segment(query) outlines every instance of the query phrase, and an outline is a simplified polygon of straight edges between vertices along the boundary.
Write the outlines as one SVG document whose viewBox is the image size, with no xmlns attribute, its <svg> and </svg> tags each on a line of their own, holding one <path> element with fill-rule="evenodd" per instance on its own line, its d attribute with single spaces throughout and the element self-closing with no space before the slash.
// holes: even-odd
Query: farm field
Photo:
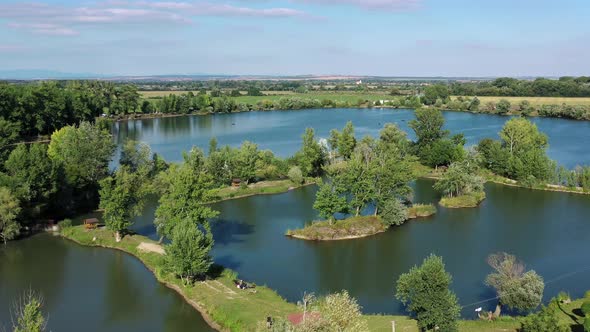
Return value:
<svg viewBox="0 0 590 332">
<path fill-rule="evenodd" d="M 550 105 L 560 105 L 564 104 L 571 105 L 590 105 L 590 97 L 512 97 L 490 96 L 477 96 L 483 105 L 488 102 L 497 102 L 502 99 L 506 99 L 513 105 L 517 104 L 523 100 L 528 100 L 533 106 Z M 452 96 L 453 99 L 457 98 L 456 96 Z"/>
</svg>

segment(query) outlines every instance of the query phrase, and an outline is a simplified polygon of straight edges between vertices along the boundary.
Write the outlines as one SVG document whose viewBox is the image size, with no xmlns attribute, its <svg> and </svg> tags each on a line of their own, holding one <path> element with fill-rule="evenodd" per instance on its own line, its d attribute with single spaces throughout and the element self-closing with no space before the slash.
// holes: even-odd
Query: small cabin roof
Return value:
<svg viewBox="0 0 590 332">
<path fill-rule="evenodd" d="M 288 320 L 294 325 L 298 325 L 303 322 L 303 318 L 304 314 L 302 313 L 294 313 L 288 315 Z M 320 314 L 317 312 L 308 312 L 306 316 L 308 317 L 306 318 L 316 319 L 320 317 Z"/>
<path fill-rule="evenodd" d="M 231 180 L 233 181 L 231 182 L 238 183 L 242 182 L 242 180 L 238 178 L 235 178 Z"/>
<path fill-rule="evenodd" d="M 96 218 L 87 218 L 89 219 L 84 219 L 84 224 L 94 224 L 99 223 L 99 220 Z"/>
</svg>

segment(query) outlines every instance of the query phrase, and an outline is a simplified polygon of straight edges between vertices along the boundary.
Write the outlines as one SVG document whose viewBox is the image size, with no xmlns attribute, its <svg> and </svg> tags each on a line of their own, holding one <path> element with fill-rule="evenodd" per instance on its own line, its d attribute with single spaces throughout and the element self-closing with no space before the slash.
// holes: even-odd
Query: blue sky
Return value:
<svg viewBox="0 0 590 332">
<path fill-rule="evenodd" d="M 590 75 L 590 0 L 267 0 L 80 0 L 39 0 L 32 2 L 0 0 L 0 70 L 23 69 L 46 69 L 60 71 L 121 75 L 187 74 L 262 74 L 279 75 L 322 74 L 404 76 L 537 76 Z"/>
</svg>

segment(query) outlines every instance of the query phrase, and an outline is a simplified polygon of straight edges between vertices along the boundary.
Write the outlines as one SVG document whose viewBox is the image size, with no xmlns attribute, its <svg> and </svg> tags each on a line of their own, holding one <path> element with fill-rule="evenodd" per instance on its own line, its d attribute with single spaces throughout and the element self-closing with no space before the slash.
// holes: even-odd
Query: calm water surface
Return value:
<svg viewBox="0 0 590 332">
<path fill-rule="evenodd" d="M 214 251 L 215 261 L 236 270 L 245 279 L 268 285 L 290 301 L 297 301 L 305 291 L 313 291 L 321 294 L 346 289 L 359 300 L 366 312 L 381 313 L 404 313 L 403 309 L 394 298 L 394 283 L 400 275 L 432 253 L 441 255 L 454 279 L 452 288 L 458 295 L 462 306 L 494 297 L 492 290 L 486 287 L 483 281 L 490 270 L 485 261 L 490 252 L 505 251 L 516 255 L 545 278 L 547 283 L 545 299 L 555 296 L 560 290 L 568 290 L 572 296 L 581 296 L 590 286 L 590 261 L 586 258 L 590 247 L 590 196 L 530 190 L 491 184 L 486 186 L 487 199 L 477 209 L 446 209 L 439 206 L 437 216 L 410 222 L 373 237 L 348 241 L 310 242 L 284 237 L 285 230 L 301 227 L 308 221 L 316 218 L 316 212 L 312 209 L 316 188 L 312 186 L 278 195 L 260 196 L 222 202 L 212 205 L 221 213 L 213 228 L 216 241 Z M 431 189 L 433 181 L 419 179 L 414 186 L 416 202 L 437 203 L 438 197 Z M 143 217 L 137 219 L 135 228 L 145 235 L 156 238 L 152 224 L 155 204 L 151 203 Z M 462 313 L 471 318 L 475 306 L 467 306 Z M 476 305 L 493 310 L 495 301 Z"/>
<path fill-rule="evenodd" d="M 11 330 L 11 312 L 14 303 L 26 290 L 31 289 L 42 294 L 45 303 L 44 312 L 48 317 L 47 331 L 122 331 L 213 331 L 195 310 L 173 291 L 157 282 L 152 273 L 138 260 L 123 252 L 101 248 L 84 247 L 64 239 L 47 234 L 41 234 L 21 241 L 9 242 L 7 246 L 0 245 L 0 330 Z"/>
<path fill-rule="evenodd" d="M 535 191 L 487 184 L 486 189 L 488 197 L 479 208 L 454 210 L 439 208 L 436 216 L 406 224 L 374 237 L 348 241 L 319 243 L 291 239 L 284 236 L 285 230 L 300 227 L 317 217 L 312 207 L 316 189 L 312 186 L 278 195 L 252 197 L 213 204 L 221 213 L 213 228 L 215 240 L 214 254 L 216 262 L 236 270 L 245 279 L 268 285 L 290 301 L 299 300 L 305 290 L 321 294 L 346 289 L 361 302 L 366 312 L 403 313 L 403 309 L 394 298 L 394 283 L 399 275 L 431 253 L 441 255 L 454 278 L 453 286 L 463 306 L 493 297 L 493 292 L 482 283 L 489 271 L 484 259 L 492 252 L 505 251 L 515 254 L 544 277 L 547 283 L 546 299 L 565 289 L 573 296 L 579 296 L 590 287 L 590 263 L 587 258 L 590 247 L 590 196 Z M 31 288 L 44 294 L 51 331 L 66 331 L 81 326 L 87 331 L 210 331 L 200 316 L 171 290 L 159 285 L 151 273 L 136 259 L 123 253 L 99 248 L 86 248 L 49 235 L 41 235 L 0 247 L 0 325 L 10 326 L 10 304 L 25 290 Z M 318 137 L 327 137 L 330 129 L 343 127 L 347 120 L 353 121 L 358 136 L 376 135 L 385 122 L 394 122 L 410 133 L 407 123 L 414 117 L 412 110 L 367 109 L 351 110 L 325 110 L 279 111 L 139 120 L 117 123 L 112 129 L 118 144 L 129 138 L 144 141 L 169 161 L 181 160 L 181 152 L 195 145 L 206 149 L 210 138 L 216 136 L 220 144 L 238 145 L 245 140 L 250 140 L 282 156 L 289 156 L 299 149 L 301 135 L 306 127 L 315 127 Z M 568 167 L 590 163 L 590 123 L 558 119 L 534 118 L 535 123 L 550 137 L 550 156 Z M 447 129 L 465 134 L 469 144 L 475 144 L 483 137 L 495 137 L 508 117 L 446 112 Z M 152 199 L 133 227 L 138 233 L 156 238 L 152 222 L 157 200 Z M 437 202 L 438 198 L 431 188 L 432 181 L 420 180 L 414 185 L 416 202 Z M 463 311 L 464 317 L 473 317 L 474 305 L 469 305 Z M 494 301 L 483 303 L 484 308 L 492 309 Z"/>
<path fill-rule="evenodd" d="M 414 118 L 414 111 L 406 109 L 314 109 L 310 110 L 276 111 L 262 111 L 204 116 L 192 116 L 136 120 L 116 123 L 112 129 L 118 144 L 129 138 L 142 141 L 149 144 L 153 150 L 169 161 L 179 161 L 182 157 L 182 151 L 188 151 L 193 145 L 207 150 L 210 137 L 216 137 L 220 145 L 239 146 L 245 139 L 259 144 L 260 148 L 271 150 L 280 156 L 287 157 L 292 155 L 300 148 L 302 135 L 306 127 L 313 127 L 318 137 L 328 138 L 330 129 L 341 129 L 348 120 L 353 122 L 357 136 L 371 135 L 376 136 L 386 122 L 396 123 L 414 139 L 413 132 L 408 126 L 408 122 Z M 571 168 L 579 164 L 590 164 L 590 122 L 548 118 L 530 118 L 539 128 L 549 136 L 549 156 L 564 165 Z M 447 128 L 453 133 L 464 133 L 469 146 L 476 144 L 485 137 L 498 138 L 498 133 L 509 118 L 505 116 L 464 113 L 466 112 L 444 112 Z"/>
</svg>

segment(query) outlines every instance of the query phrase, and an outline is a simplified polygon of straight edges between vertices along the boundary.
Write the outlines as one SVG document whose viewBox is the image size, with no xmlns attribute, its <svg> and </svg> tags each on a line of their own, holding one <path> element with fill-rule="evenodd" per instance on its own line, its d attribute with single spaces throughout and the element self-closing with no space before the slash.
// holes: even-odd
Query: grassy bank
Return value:
<svg viewBox="0 0 590 332">
<path fill-rule="evenodd" d="M 387 228 L 378 216 L 359 216 L 349 218 L 342 220 L 337 220 L 331 224 L 326 221 L 319 221 L 313 222 L 309 225 L 301 229 L 287 231 L 286 235 L 296 238 L 308 240 L 340 240 L 360 238 L 369 236 L 384 232 Z"/>
<path fill-rule="evenodd" d="M 286 192 L 290 190 L 315 183 L 314 179 L 310 178 L 300 185 L 295 185 L 291 180 L 284 180 L 262 181 L 245 186 L 235 187 L 229 187 L 217 189 L 213 192 L 213 201 L 219 201 L 246 197 L 255 195 L 272 194 L 277 194 Z"/>
<path fill-rule="evenodd" d="M 255 331 L 258 324 L 268 316 L 285 318 L 289 314 L 301 311 L 295 304 L 287 302 L 272 290 L 264 286 L 256 286 L 256 292 L 237 289 L 232 281 L 237 277 L 235 273 L 229 270 L 224 270 L 215 276 L 203 281 L 197 282 L 190 286 L 185 286 L 176 278 L 165 270 L 163 256 L 157 253 L 140 251 L 137 247 L 142 243 L 156 244 L 156 242 L 139 235 L 126 235 L 120 243 L 115 242 L 112 233 L 103 228 L 87 231 L 81 226 L 73 226 L 62 231 L 62 236 L 83 245 L 111 248 L 124 251 L 138 258 L 147 268 L 153 272 L 157 280 L 177 292 L 190 304 L 203 314 L 206 321 L 213 327 L 219 330 L 230 331 Z M 418 332 L 416 322 L 406 316 L 384 315 L 365 315 L 370 331 L 391 331 L 391 322 L 395 320 L 397 331 Z M 516 319 L 506 319 L 494 322 L 480 321 L 463 321 L 459 323 L 460 331 L 481 331 L 486 332 L 515 331 L 519 325 Z"/>
<path fill-rule="evenodd" d="M 453 197 L 445 197 L 441 198 L 439 204 L 444 207 L 449 208 L 466 208 L 477 207 L 484 200 L 486 196 L 485 192 L 475 192 L 467 194 Z"/>
<path fill-rule="evenodd" d="M 244 331 L 254 331 L 259 321 L 263 321 L 267 316 L 278 317 L 286 317 L 289 313 L 299 312 L 298 307 L 294 304 L 287 302 L 272 290 L 263 286 L 256 286 L 255 292 L 237 289 L 232 281 L 237 277 L 235 273 L 229 270 L 224 270 L 216 276 L 189 286 L 184 285 L 164 268 L 164 257 L 158 253 L 140 251 L 137 247 L 140 243 L 145 242 L 155 244 L 155 242 L 143 236 L 137 235 L 125 236 L 121 242 L 115 242 L 112 233 L 103 228 L 87 231 L 81 226 L 73 226 L 62 231 L 63 236 L 80 244 L 90 246 L 98 246 L 122 250 L 137 257 L 152 271 L 158 281 L 175 290 L 200 312 L 211 326 L 219 330 Z"/>
</svg>

